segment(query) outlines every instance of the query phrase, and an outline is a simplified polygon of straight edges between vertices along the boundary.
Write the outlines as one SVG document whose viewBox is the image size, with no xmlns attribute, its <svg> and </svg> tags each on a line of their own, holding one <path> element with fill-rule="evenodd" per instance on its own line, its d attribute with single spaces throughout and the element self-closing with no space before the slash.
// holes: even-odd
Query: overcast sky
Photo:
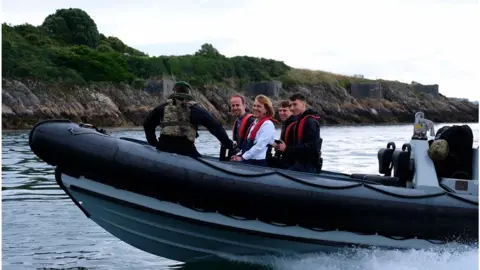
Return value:
<svg viewBox="0 0 480 270">
<path fill-rule="evenodd" d="M 380 78 L 408 82 L 415 81 L 426 84 L 439 84 L 440 92 L 446 96 L 479 99 L 477 74 L 478 64 L 478 25 L 478 1 L 470 0 L 295 0 L 288 1 L 276 0 L 150 0 L 125 1 L 101 0 L 47 0 L 43 1 L 21 0 L 2 0 L 3 22 L 14 24 L 29 23 L 39 26 L 48 14 L 54 13 L 56 9 L 74 7 L 83 9 L 94 19 L 101 33 L 118 37 L 127 44 L 151 55 L 173 55 L 193 53 L 205 42 L 211 43 L 225 56 L 246 55 L 277 59 L 293 67 L 323 70 L 347 75 L 362 74 L 368 78 Z"/>
</svg>

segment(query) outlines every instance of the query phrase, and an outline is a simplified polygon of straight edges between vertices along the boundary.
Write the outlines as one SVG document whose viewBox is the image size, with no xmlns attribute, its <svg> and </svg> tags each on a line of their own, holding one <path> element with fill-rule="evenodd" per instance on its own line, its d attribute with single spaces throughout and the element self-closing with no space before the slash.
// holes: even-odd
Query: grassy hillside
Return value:
<svg viewBox="0 0 480 270">
<path fill-rule="evenodd" d="M 116 37 L 107 37 L 99 32 L 95 23 L 86 12 L 81 9 L 58 9 L 55 14 L 49 15 L 39 27 L 28 24 L 12 26 L 2 23 L 3 67 L 2 76 L 12 78 L 28 78 L 49 81 L 60 81 L 65 83 L 82 84 L 99 81 L 120 82 L 127 82 L 131 84 L 141 85 L 144 79 L 164 75 L 175 75 L 177 79 L 187 80 L 194 84 L 201 84 L 217 82 L 226 79 L 233 79 L 241 81 L 258 81 L 279 78 L 285 75 L 291 68 L 282 62 L 266 59 L 243 56 L 228 58 L 222 55 L 210 44 L 204 44 L 194 55 L 150 57 L 146 54 L 128 46 Z"/>
<path fill-rule="evenodd" d="M 220 82 L 225 80 L 234 81 L 238 83 L 261 81 L 274 79 L 282 81 L 285 86 L 296 84 L 313 84 L 321 82 L 334 83 L 339 82 L 345 89 L 352 80 L 364 80 L 358 78 L 342 76 L 325 72 L 293 69 L 282 62 L 268 59 L 244 56 L 230 57 L 223 56 L 210 44 L 204 44 L 196 53 L 189 55 L 152 57 L 123 43 L 120 39 L 111 36 L 107 37 L 99 32 L 93 19 L 84 11 L 80 9 L 61 9 L 46 17 L 42 25 L 38 26 L 27 24 L 13 26 L 2 23 L 3 66 L 2 75 L 7 78 L 32 79 L 74 85 L 83 85 L 90 82 L 106 81 L 111 82 L 126 82 L 137 88 L 142 88 L 146 79 L 165 75 L 174 75 L 179 80 L 188 80 L 193 86 Z"/>
</svg>

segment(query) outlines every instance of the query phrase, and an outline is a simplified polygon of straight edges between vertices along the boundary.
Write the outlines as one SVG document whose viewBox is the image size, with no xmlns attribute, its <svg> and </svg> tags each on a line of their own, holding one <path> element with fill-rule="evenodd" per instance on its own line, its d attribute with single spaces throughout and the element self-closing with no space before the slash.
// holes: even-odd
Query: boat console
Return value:
<svg viewBox="0 0 480 270">
<path fill-rule="evenodd" d="M 440 181 L 440 186 L 445 189 L 451 192 L 461 194 L 478 196 L 478 180 L 469 180 L 450 178 L 441 178 Z"/>
<path fill-rule="evenodd" d="M 467 180 L 454 178 L 455 174 L 450 178 L 446 178 L 438 177 L 433 160 L 428 156 L 429 143 L 427 133 L 430 130 L 430 136 L 435 136 L 433 121 L 424 118 L 424 112 L 417 112 L 415 116 L 413 135 L 409 143 L 405 143 L 401 149 L 397 149 L 394 142 L 389 142 L 386 148 L 383 148 L 378 151 L 379 173 L 388 176 L 398 177 L 397 186 L 409 188 L 428 190 L 436 190 L 445 189 L 451 192 L 474 195 L 478 195 L 478 147 L 473 150 L 473 179 Z"/>
</svg>

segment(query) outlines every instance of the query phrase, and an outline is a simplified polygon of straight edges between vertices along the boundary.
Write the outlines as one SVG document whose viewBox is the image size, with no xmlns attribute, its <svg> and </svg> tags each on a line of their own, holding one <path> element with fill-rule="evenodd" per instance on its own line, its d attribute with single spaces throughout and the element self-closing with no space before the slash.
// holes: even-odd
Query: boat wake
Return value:
<svg viewBox="0 0 480 270">
<path fill-rule="evenodd" d="M 225 258 L 230 261 L 224 267 L 215 269 L 258 269 L 291 270 L 295 269 L 310 270 L 381 270 L 385 269 L 394 270 L 448 270 L 452 269 L 465 270 L 469 270 L 478 269 L 479 265 L 478 258 L 478 246 L 464 246 L 456 245 L 451 246 L 426 250 L 412 250 L 408 251 L 392 250 L 370 249 L 357 249 L 350 251 L 343 251 L 335 253 L 320 253 L 301 255 L 293 257 L 289 256 L 261 257 L 233 257 Z M 181 269 L 195 269 L 194 264 L 185 264 Z M 208 268 L 199 267 L 203 270 Z"/>
</svg>

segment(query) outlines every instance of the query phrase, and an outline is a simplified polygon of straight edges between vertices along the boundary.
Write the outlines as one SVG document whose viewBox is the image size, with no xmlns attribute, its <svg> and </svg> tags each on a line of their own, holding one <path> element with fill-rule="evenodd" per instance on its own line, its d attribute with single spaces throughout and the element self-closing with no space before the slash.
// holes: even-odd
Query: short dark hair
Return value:
<svg viewBox="0 0 480 270">
<path fill-rule="evenodd" d="M 290 106 L 289 101 L 287 100 L 282 100 L 279 105 L 280 108 L 289 108 Z"/>
<path fill-rule="evenodd" d="M 293 94 L 289 97 L 290 102 L 291 101 L 299 100 L 305 102 L 306 102 L 306 96 L 301 93 L 298 92 Z"/>
</svg>

